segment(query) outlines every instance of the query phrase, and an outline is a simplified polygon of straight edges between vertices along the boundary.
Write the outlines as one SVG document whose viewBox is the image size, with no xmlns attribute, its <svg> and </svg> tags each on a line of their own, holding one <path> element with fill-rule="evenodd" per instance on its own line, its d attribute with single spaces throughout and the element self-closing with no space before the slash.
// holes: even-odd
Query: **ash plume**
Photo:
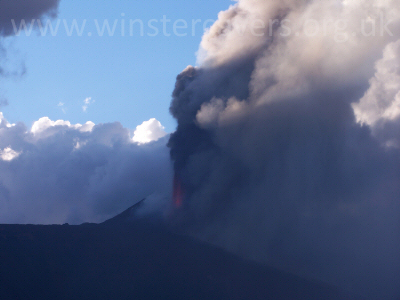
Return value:
<svg viewBox="0 0 400 300">
<path fill-rule="evenodd" d="M 18 77 L 23 76 L 26 72 L 26 65 L 22 62 L 12 62 L 10 67 L 8 60 L 7 49 L 10 50 L 7 44 L 4 40 L 6 38 L 14 35 L 20 28 L 21 24 L 24 24 L 29 27 L 32 23 L 34 28 L 37 23 L 31 20 L 40 20 L 46 17 L 53 18 L 57 16 L 60 0 L 31 0 L 27 1 L 23 0 L 1 0 L 0 3 L 0 77 L 6 78 L 9 77 Z"/>
<path fill-rule="evenodd" d="M 218 20 L 203 37 L 198 57 L 199 67 L 187 67 L 177 78 L 170 110 L 178 123 L 177 131 L 171 135 L 169 145 L 176 175 L 180 180 L 185 193 L 183 207 L 176 212 L 177 225 L 188 233 L 242 255 L 306 277 L 319 279 L 373 299 L 397 299 L 400 295 L 400 142 L 399 134 L 400 108 L 399 64 L 400 60 L 400 10 L 397 1 L 362 0 L 356 1 L 266 1 L 241 0 L 224 12 L 220 12 Z M 376 32 L 374 36 L 365 33 L 374 19 Z"/>
<path fill-rule="evenodd" d="M 0 36 L 9 36 L 14 34 L 13 20 L 18 27 L 22 20 L 26 20 L 25 21 L 27 25 L 33 19 L 41 19 L 46 16 L 53 18 L 57 16 L 58 7 L 60 0 L 28 0 L 30 1 L 22 0 L 0 0 Z"/>
</svg>

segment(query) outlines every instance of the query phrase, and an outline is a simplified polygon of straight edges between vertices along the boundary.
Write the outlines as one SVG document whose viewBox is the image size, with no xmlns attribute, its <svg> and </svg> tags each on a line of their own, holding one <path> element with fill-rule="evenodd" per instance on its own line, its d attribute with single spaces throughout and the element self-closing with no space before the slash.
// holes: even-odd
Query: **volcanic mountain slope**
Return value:
<svg viewBox="0 0 400 300">
<path fill-rule="evenodd" d="M 102 224 L 85 224 L 78 226 L 65 226 L 0 225 L 0 300 L 21 299 L 196 299 L 308 299 L 356 299 L 333 288 L 320 283 L 312 282 L 263 266 L 244 260 L 213 247 L 170 232 L 162 226 L 139 221 L 135 222 L 127 222 L 131 217 L 131 213 L 139 204 L 111 220 Z"/>
</svg>

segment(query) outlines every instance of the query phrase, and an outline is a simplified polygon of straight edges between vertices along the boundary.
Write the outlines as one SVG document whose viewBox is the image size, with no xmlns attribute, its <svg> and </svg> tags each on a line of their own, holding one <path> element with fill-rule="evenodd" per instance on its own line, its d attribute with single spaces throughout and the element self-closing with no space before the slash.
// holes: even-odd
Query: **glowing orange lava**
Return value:
<svg viewBox="0 0 400 300">
<path fill-rule="evenodd" d="M 183 204 L 183 191 L 181 181 L 178 175 L 176 173 L 174 177 L 173 188 L 173 198 L 174 204 L 176 208 L 180 208 Z"/>
</svg>

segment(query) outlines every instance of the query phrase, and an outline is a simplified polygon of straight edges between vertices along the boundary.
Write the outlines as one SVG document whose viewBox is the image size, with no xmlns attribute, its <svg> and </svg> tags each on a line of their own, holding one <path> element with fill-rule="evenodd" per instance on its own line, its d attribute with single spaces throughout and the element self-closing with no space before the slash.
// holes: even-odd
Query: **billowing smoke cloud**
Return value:
<svg viewBox="0 0 400 300">
<path fill-rule="evenodd" d="M 400 57 L 400 11 L 398 1 L 365 0 L 297 1 L 293 0 L 277 1 L 239 0 L 237 4 L 220 13 L 219 19 L 204 36 L 199 53 L 199 67 L 188 67 L 178 76 L 170 111 L 179 123 L 169 142 L 176 175 L 185 194 L 184 206 L 177 213 L 177 225 L 189 233 L 242 255 L 306 277 L 319 279 L 374 299 L 398 299 L 400 295 L 400 135 L 399 65 Z"/>
<path fill-rule="evenodd" d="M 19 223 L 60 224 L 66 222 L 76 224 L 87 222 L 100 222 L 119 213 L 147 196 L 156 193 L 168 196 L 171 192 L 172 173 L 166 137 L 158 140 L 156 138 L 140 145 L 132 140 L 132 132 L 117 123 L 100 124 L 96 125 L 90 122 L 83 125 L 78 124 L 74 125 L 67 121 L 53 121 L 48 118 L 39 119 L 29 130 L 23 123 L 11 124 L 0 114 L 0 223 Z"/>
</svg>

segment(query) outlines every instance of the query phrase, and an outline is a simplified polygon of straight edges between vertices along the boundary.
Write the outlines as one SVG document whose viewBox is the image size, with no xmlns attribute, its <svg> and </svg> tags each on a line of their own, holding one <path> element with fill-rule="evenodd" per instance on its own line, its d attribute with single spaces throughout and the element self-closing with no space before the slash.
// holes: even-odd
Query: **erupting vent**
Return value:
<svg viewBox="0 0 400 300">
<path fill-rule="evenodd" d="M 173 191 L 173 198 L 174 204 L 176 208 L 180 208 L 183 204 L 183 197 L 184 195 L 181 182 L 179 175 L 175 174 L 174 176 Z"/>
</svg>

